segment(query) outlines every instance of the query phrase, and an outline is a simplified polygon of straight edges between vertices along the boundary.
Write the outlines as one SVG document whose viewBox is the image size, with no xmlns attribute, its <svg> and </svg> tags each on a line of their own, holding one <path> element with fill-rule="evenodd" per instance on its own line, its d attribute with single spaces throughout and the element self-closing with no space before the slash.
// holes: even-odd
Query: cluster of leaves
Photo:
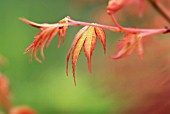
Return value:
<svg viewBox="0 0 170 114">
<path fill-rule="evenodd" d="M 115 18 L 113 14 L 125 6 L 134 2 L 136 2 L 136 0 L 109 0 L 108 6 L 107 7 L 107 11 L 108 13 L 111 17 L 115 26 L 108 26 L 95 23 L 91 23 L 76 21 L 71 18 L 68 16 L 58 22 L 59 23 L 53 24 L 38 24 L 28 20 L 24 18 L 20 18 L 22 21 L 32 26 L 40 29 L 41 30 L 35 37 L 35 39 L 31 45 L 27 48 L 25 52 L 30 52 L 30 57 L 34 56 L 35 60 L 36 60 L 41 63 L 42 62 L 37 56 L 37 51 L 39 47 L 40 49 L 40 53 L 43 59 L 44 57 L 44 47 L 48 47 L 50 43 L 57 33 L 59 35 L 58 42 L 58 48 L 60 45 L 62 39 L 63 45 L 65 40 L 67 29 L 68 31 L 68 26 L 84 26 L 76 35 L 74 39 L 68 54 L 66 62 L 67 62 L 66 72 L 68 76 L 68 64 L 70 57 L 71 53 L 72 55 L 72 71 L 74 79 L 74 83 L 76 84 L 76 79 L 75 70 L 77 61 L 79 56 L 83 46 L 86 57 L 88 61 L 88 67 L 90 72 L 92 71 L 91 68 L 91 60 L 92 54 L 95 48 L 96 42 L 96 38 L 98 38 L 102 43 L 104 50 L 105 53 L 106 51 L 106 36 L 104 30 L 105 29 L 107 29 L 116 32 L 124 32 L 125 34 L 123 40 L 120 40 L 120 42 L 117 47 L 118 47 L 118 51 L 116 55 L 111 58 L 115 59 L 119 59 L 127 56 L 131 54 L 136 50 L 140 58 L 143 58 L 143 52 L 144 54 L 142 42 L 143 37 L 151 35 L 158 34 L 169 33 L 170 31 L 170 30 L 166 28 L 160 29 L 146 29 L 130 28 L 126 28 L 119 25 Z M 140 12 L 141 15 L 141 13 L 144 0 L 138 0 Z"/>
</svg>

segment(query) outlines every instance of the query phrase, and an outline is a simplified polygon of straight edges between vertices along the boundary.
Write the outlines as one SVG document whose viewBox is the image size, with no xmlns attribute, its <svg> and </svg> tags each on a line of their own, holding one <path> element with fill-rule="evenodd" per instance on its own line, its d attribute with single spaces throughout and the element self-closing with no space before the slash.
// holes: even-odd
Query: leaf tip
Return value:
<svg viewBox="0 0 170 114">
<path fill-rule="evenodd" d="M 90 73 L 92 74 L 92 72 L 91 61 L 89 61 L 88 64 L 88 68 Z"/>
<path fill-rule="evenodd" d="M 73 68 L 73 72 L 74 84 L 76 87 L 76 79 L 75 70 Z"/>
</svg>

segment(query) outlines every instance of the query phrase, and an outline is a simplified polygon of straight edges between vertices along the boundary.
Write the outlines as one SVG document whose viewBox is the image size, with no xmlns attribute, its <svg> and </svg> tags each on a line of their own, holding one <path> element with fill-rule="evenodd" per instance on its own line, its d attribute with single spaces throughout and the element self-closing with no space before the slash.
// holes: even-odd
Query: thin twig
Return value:
<svg viewBox="0 0 170 114">
<path fill-rule="evenodd" d="M 165 18 L 168 23 L 170 23 L 170 13 L 161 3 L 156 0 L 148 0 L 151 5 Z"/>
</svg>

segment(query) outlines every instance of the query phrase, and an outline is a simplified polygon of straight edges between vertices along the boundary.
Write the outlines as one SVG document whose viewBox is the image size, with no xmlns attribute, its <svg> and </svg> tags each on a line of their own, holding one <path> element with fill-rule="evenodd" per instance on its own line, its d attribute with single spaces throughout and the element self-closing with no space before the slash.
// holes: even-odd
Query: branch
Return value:
<svg viewBox="0 0 170 114">
<path fill-rule="evenodd" d="M 158 2 L 156 1 L 158 0 L 148 0 L 151 5 L 152 5 L 154 9 L 158 11 L 158 13 L 160 13 L 164 18 L 164 20 L 165 18 L 167 22 L 170 23 L 170 14 L 168 10 L 161 4 Z"/>
<path fill-rule="evenodd" d="M 121 27 L 116 21 L 112 15 L 112 18 L 116 26 L 110 26 L 101 24 L 78 21 L 72 19 L 68 16 L 54 24 L 41 24 L 35 23 L 24 18 L 20 18 L 22 21 L 32 26 L 40 29 L 41 30 L 35 37 L 35 39 L 30 46 L 26 49 L 25 53 L 30 52 L 30 57 L 34 56 L 35 60 L 36 60 L 41 63 L 41 61 L 37 56 L 37 51 L 39 47 L 40 49 L 40 53 L 43 59 L 44 59 L 44 47 L 48 47 L 50 43 L 57 33 L 59 35 L 58 42 L 58 46 L 59 48 L 60 44 L 62 40 L 63 45 L 66 37 L 66 33 L 68 29 L 69 26 L 84 26 L 76 35 L 69 50 L 66 61 L 66 73 L 68 76 L 68 65 L 70 58 L 71 54 L 72 56 L 72 70 L 75 86 L 76 84 L 76 77 L 75 73 L 76 65 L 77 61 L 83 47 L 85 51 L 86 57 L 88 61 L 88 67 L 90 72 L 92 71 L 91 68 L 91 60 L 92 52 L 94 51 L 96 43 L 96 38 L 100 38 L 99 39 L 102 43 L 105 53 L 106 47 L 106 37 L 105 33 L 103 29 L 106 29 L 115 32 L 124 32 L 125 34 L 123 40 L 120 40 L 120 42 L 118 45 L 119 51 L 115 56 L 111 58 L 115 59 L 119 59 L 125 57 L 129 55 L 135 50 L 137 50 L 137 53 L 140 58 L 143 58 L 143 48 L 142 41 L 143 37 L 144 37 L 157 34 L 161 34 L 170 33 L 170 29 L 167 27 L 168 28 L 154 29 L 143 29 L 137 28 Z"/>
<path fill-rule="evenodd" d="M 136 33 L 150 33 L 150 35 L 157 34 L 159 34 L 170 33 L 170 28 L 167 27 L 159 29 L 150 29 L 136 28 L 122 27 L 124 28 L 120 27 L 122 28 L 116 26 L 102 25 L 104 24 L 93 23 L 78 21 L 72 19 L 67 17 L 65 18 L 63 18 L 67 20 L 67 23 L 62 23 L 58 22 L 60 23 L 48 24 L 38 24 L 28 20 L 24 18 L 21 18 L 19 19 L 26 23 L 34 27 L 39 28 L 55 28 L 67 26 L 88 26 L 101 27 L 101 28 L 116 32 L 134 33 L 138 34 Z"/>
<path fill-rule="evenodd" d="M 68 25 L 71 26 L 90 26 L 101 27 L 101 28 L 110 30 L 116 32 L 125 32 L 125 33 L 129 32 L 134 33 L 140 33 L 147 32 L 155 34 L 168 33 L 170 32 L 169 29 L 170 28 L 156 29 L 149 29 L 135 28 L 129 28 L 123 27 L 122 29 L 118 27 L 105 25 L 95 23 L 91 23 L 85 22 L 77 21 L 70 19 L 69 18 L 69 22 Z M 61 25 L 59 26 L 64 26 L 65 25 Z M 58 26 L 60 25 L 56 25 Z"/>
</svg>

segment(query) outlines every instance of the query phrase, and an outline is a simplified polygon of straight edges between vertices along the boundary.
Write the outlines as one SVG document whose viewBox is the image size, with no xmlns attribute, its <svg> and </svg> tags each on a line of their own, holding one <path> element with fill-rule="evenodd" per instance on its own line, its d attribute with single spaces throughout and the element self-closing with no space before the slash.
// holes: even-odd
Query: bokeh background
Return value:
<svg viewBox="0 0 170 114">
<path fill-rule="evenodd" d="M 151 114 L 170 114 L 170 94 L 169 90 L 170 86 L 169 82 L 170 70 L 169 64 L 170 62 L 170 56 L 169 52 L 170 48 L 169 43 L 170 45 L 169 35 L 160 35 L 146 38 L 144 41 L 145 47 L 145 51 L 144 60 L 139 60 L 135 54 L 124 59 L 116 61 L 109 58 L 110 55 L 114 55 L 116 51 L 116 46 L 117 40 L 123 37 L 123 34 L 106 31 L 107 37 L 107 54 L 104 55 L 101 43 L 97 42 L 97 47 L 93 55 L 92 62 L 93 74 L 88 73 L 87 62 L 84 53 L 81 53 L 77 66 L 76 75 L 77 73 L 77 87 L 74 86 L 71 70 L 71 64 L 70 62 L 69 75 L 70 76 L 66 77 L 65 69 L 67 53 L 75 34 L 82 27 L 69 27 L 65 44 L 63 47 L 57 48 L 57 36 L 52 42 L 48 49 L 45 50 L 45 59 L 42 64 L 41 64 L 34 60 L 31 63 L 27 54 L 24 54 L 25 49 L 33 40 L 39 30 L 31 27 L 25 24 L 19 20 L 19 17 L 24 17 L 35 22 L 42 23 L 54 23 L 68 15 L 77 20 L 92 22 L 96 22 L 104 24 L 112 25 L 111 19 L 109 17 L 106 12 L 107 0 L 12 0 L 0 0 L 0 26 L 0 55 L 3 55 L 6 59 L 6 64 L 0 66 L 0 72 L 6 75 L 9 80 L 12 93 L 12 100 L 15 106 L 20 106 L 25 105 L 33 108 L 40 114 L 112 114 Z M 132 4 L 116 14 L 116 17 L 123 26 L 155 28 L 161 28 L 169 25 L 146 1 L 144 4 L 143 16 L 141 19 L 138 15 L 138 7 L 137 3 Z M 169 0 L 162 0 L 166 7 L 170 4 Z"/>
</svg>

